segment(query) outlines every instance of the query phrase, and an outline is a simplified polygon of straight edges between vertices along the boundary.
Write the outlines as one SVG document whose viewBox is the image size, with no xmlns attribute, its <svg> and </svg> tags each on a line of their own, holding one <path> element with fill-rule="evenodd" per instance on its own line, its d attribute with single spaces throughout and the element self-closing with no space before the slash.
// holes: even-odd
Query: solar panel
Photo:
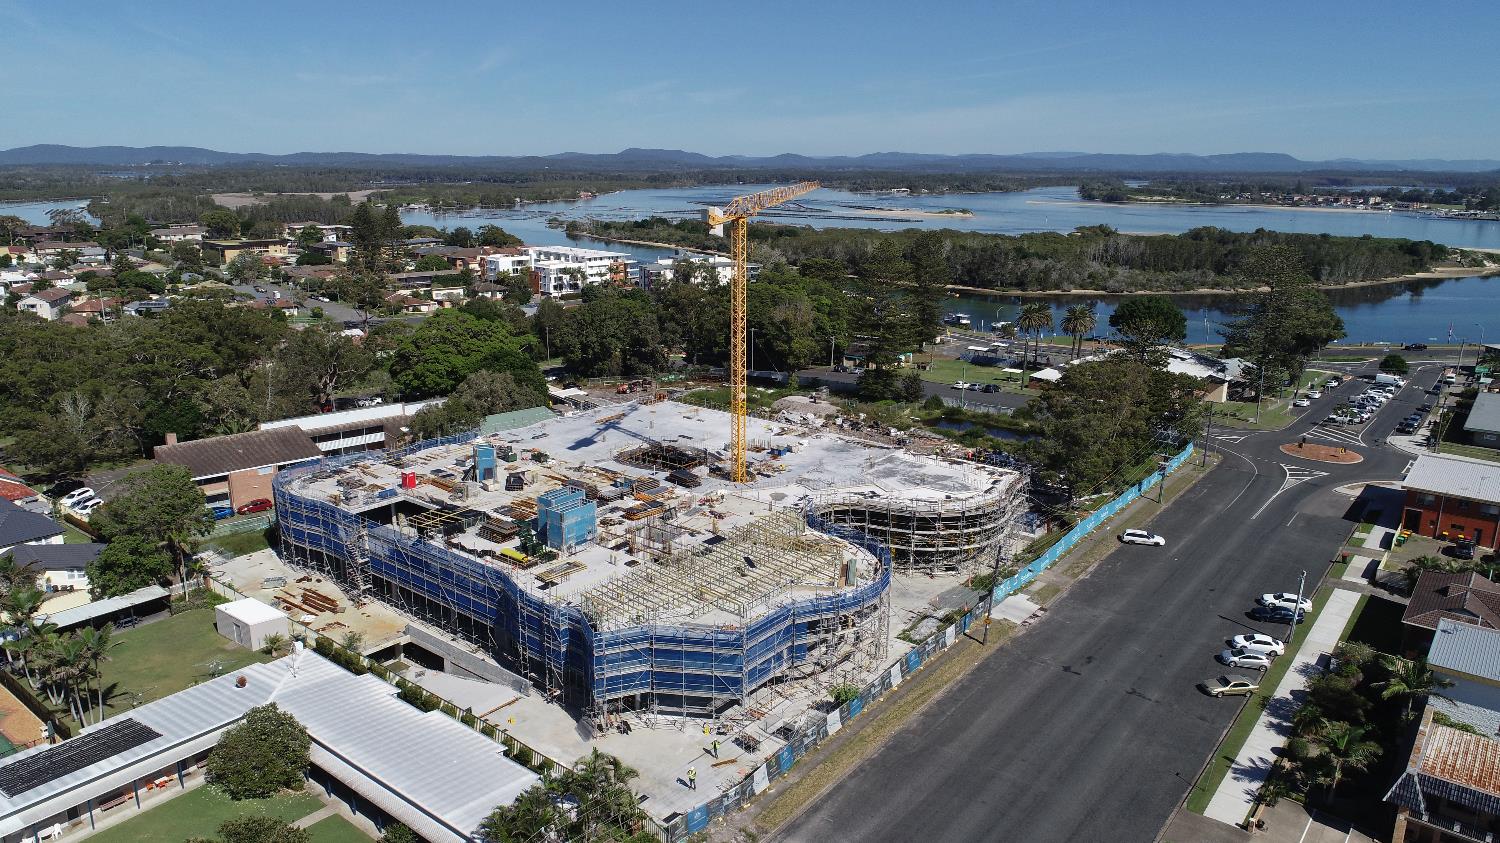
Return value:
<svg viewBox="0 0 1500 843">
<path fill-rule="evenodd" d="M 159 733 L 131 718 L 78 736 L 41 752 L 0 767 L 0 791 L 11 798 L 161 737 Z"/>
</svg>

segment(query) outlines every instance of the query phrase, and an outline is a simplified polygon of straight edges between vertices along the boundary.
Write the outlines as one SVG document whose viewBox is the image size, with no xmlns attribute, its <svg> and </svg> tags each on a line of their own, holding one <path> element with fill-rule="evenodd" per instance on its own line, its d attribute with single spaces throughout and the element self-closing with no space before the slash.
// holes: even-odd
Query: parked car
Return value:
<svg viewBox="0 0 1500 843">
<path fill-rule="evenodd" d="M 985 393 L 997 393 L 1001 391 L 997 384 L 987 384 L 982 387 L 981 391 Z"/>
<path fill-rule="evenodd" d="M 234 508 L 226 504 L 219 504 L 208 507 L 210 513 L 215 520 L 220 520 L 232 517 L 235 513 Z"/>
<path fill-rule="evenodd" d="M 62 506 L 71 508 L 78 504 L 90 499 L 96 497 L 94 490 L 89 487 L 81 487 L 65 494 L 58 500 Z"/>
<path fill-rule="evenodd" d="M 1293 400 L 1293 407 L 1306 407 L 1310 406 L 1310 400 L 1304 397 Z"/>
<path fill-rule="evenodd" d="M 1335 389 L 1342 383 L 1341 379 L 1337 378 L 1331 378 L 1325 383 L 1325 388 L 1330 389 Z"/>
<path fill-rule="evenodd" d="M 1157 546 L 1165 546 L 1165 539 L 1161 536 L 1141 529 L 1127 529 L 1120 534 L 1119 539 L 1122 543 L 1131 544 Z"/>
<path fill-rule="evenodd" d="M 1448 549 L 1449 553 L 1453 558 L 1461 560 L 1473 560 L 1475 557 L 1476 547 L 1474 542 L 1465 540 L 1459 540 Z"/>
<path fill-rule="evenodd" d="M 1320 399 L 1322 396 L 1322 392 L 1318 390 L 1311 390 L 1306 393 L 1306 397 L 1310 399 Z"/>
<path fill-rule="evenodd" d="M 1423 413 L 1428 413 L 1433 409 L 1433 405 L 1429 403 L 1424 403 L 1419 406 L 1419 411 Z"/>
<path fill-rule="evenodd" d="M 1403 350 L 1428 350 L 1428 345 L 1424 343 L 1408 343 L 1403 346 Z"/>
<path fill-rule="evenodd" d="M 959 390 L 965 390 L 969 389 L 971 385 L 967 382 L 963 381 L 956 381 L 951 386 L 951 388 Z"/>
<path fill-rule="evenodd" d="M 1226 666 L 1240 668 L 1248 668 L 1264 670 L 1270 667 L 1271 659 L 1270 655 L 1240 649 L 1226 649 L 1219 654 L 1218 660 Z"/>
<path fill-rule="evenodd" d="M 979 391 L 982 389 L 982 385 L 978 383 L 969 383 L 966 390 L 973 391 Z"/>
<path fill-rule="evenodd" d="M 1396 427 L 1396 432 L 1400 434 L 1407 435 L 1414 434 L 1418 429 L 1416 425 L 1404 422 Z"/>
<path fill-rule="evenodd" d="M 103 505 L 104 500 L 94 497 L 80 503 L 76 504 L 72 507 L 73 511 L 81 517 L 88 518 L 92 512 Z"/>
<path fill-rule="evenodd" d="M 1219 697 L 1230 695 L 1247 695 L 1259 689 L 1258 683 L 1243 675 L 1222 675 L 1200 683 L 1199 687 L 1210 696 Z"/>
<path fill-rule="evenodd" d="M 274 505 L 271 500 L 263 498 L 259 498 L 243 504 L 235 510 L 240 515 L 262 512 L 272 509 Z"/>
<path fill-rule="evenodd" d="M 1232 648 L 1252 652 L 1258 652 L 1276 656 L 1284 654 L 1285 650 L 1285 643 L 1271 636 L 1259 633 L 1235 635 L 1228 642 Z"/>
<path fill-rule="evenodd" d="M 1248 614 L 1251 619 L 1263 622 L 1283 624 L 1292 622 L 1294 613 L 1296 617 L 1296 623 L 1300 624 L 1306 620 L 1306 612 L 1295 612 L 1289 607 L 1278 606 L 1274 607 L 1256 606 Z"/>
<path fill-rule="evenodd" d="M 1257 599 L 1257 604 L 1264 607 L 1282 607 L 1290 609 L 1299 605 L 1299 597 L 1296 593 L 1284 592 L 1262 594 Z M 1308 612 L 1312 610 L 1312 600 L 1307 597 L 1300 597 L 1300 606 L 1303 612 Z"/>
</svg>

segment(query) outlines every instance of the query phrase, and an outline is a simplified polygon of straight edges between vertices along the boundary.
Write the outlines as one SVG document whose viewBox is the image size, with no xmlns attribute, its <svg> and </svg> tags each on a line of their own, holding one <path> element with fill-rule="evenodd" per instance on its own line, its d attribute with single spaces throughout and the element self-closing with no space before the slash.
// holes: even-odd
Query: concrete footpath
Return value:
<svg viewBox="0 0 1500 843">
<path fill-rule="evenodd" d="M 1290 735 L 1290 718 L 1298 704 L 1293 697 L 1305 689 L 1307 681 L 1321 671 L 1320 661 L 1336 647 L 1344 629 L 1358 602 L 1360 593 L 1336 586 L 1312 627 L 1306 632 L 1290 666 L 1239 752 L 1229 772 L 1220 783 L 1205 812 L 1207 817 L 1229 824 L 1238 824 L 1244 821 L 1281 748 Z"/>
</svg>

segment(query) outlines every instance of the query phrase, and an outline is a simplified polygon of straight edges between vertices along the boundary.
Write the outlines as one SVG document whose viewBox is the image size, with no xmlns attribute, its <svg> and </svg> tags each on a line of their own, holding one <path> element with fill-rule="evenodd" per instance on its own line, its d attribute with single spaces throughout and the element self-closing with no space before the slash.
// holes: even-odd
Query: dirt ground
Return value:
<svg viewBox="0 0 1500 843">
<path fill-rule="evenodd" d="M 1344 464 L 1351 464 L 1363 462 L 1362 456 L 1345 448 L 1311 443 L 1288 443 L 1280 446 L 1281 451 L 1291 456 L 1315 461 Z"/>
</svg>

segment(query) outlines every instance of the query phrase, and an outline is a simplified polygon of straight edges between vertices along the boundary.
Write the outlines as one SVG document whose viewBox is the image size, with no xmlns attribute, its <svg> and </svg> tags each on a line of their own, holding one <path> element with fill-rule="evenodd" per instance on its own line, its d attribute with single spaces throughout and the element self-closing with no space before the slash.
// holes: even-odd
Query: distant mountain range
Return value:
<svg viewBox="0 0 1500 843">
<path fill-rule="evenodd" d="M 1196 173 L 1399 172 L 1469 172 L 1500 171 L 1500 160 L 1447 160 L 1437 159 L 1383 160 L 1341 159 L 1308 162 L 1282 153 L 1253 152 L 1207 155 L 1177 153 L 1139 154 L 1109 154 L 1074 152 L 1038 152 L 1004 155 L 982 154 L 948 155 L 886 152 L 855 156 L 808 156 L 788 153 L 774 156 L 711 156 L 679 150 L 633 148 L 610 154 L 565 152 L 546 156 L 474 156 L 337 152 L 300 152 L 281 155 L 224 152 L 196 147 L 164 146 L 135 147 L 115 146 L 81 147 L 41 144 L 0 151 L 0 166 L 59 164 L 123 167 L 147 165 L 211 166 L 236 165 L 278 165 L 340 167 L 461 167 L 524 171 L 563 167 L 574 170 L 617 171 L 742 169 L 817 170 L 890 170 L 940 172 Z"/>
</svg>

